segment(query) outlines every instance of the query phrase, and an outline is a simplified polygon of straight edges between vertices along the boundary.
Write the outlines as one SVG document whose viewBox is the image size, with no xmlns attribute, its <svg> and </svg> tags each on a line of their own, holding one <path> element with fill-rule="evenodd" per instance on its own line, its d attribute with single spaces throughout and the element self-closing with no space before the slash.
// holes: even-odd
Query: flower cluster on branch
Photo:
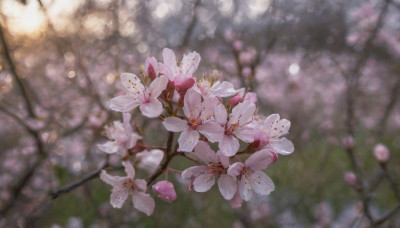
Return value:
<svg viewBox="0 0 400 228">
<path fill-rule="evenodd" d="M 163 62 L 158 62 L 155 57 L 148 58 L 140 75 L 125 73 L 121 75 L 121 82 L 127 94 L 111 98 L 110 109 L 123 114 L 123 122 L 115 121 L 112 126 L 106 127 L 107 137 L 111 140 L 97 147 L 108 154 L 118 154 L 122 157 L 127 177 L 112 176 L 103 171 L 100 175 L 102 180 L 113 186 L 110 202 L 113 207 L 120 208 L 131 193 L 134 207 L 147 215 L 152 215 L 155 205 L 154 199 L 146 192 L 148 186 L 164 172 L 169 170 L 169 163 L 175 155 L 181 155 L 194 161 L 198 164 L 183 171 L 173 170 L 181 173 L 182 178 L 190 181 L 189 189 L 198 192 L 206 192 L 217 182 L 222 196 L 234 208 L 240 207 L 243 201 L 249 201 L 254 193 L 268 196 L 275 188 L 273 181 L 263 171 L 271 164 L 277 161 L 278 154 L 287 155 L 294 151 L 293 143 L 284 137 L 289 133 L 290 122 L 276 114 L 265 117 L 258 113 L 256 93 L 245 93 L 245 88 L 235 89 L 233 83 L 226 81 L 219 81 L 219 74 L 215 70 L 208 78 L 204 75 L 198 81 L 194 75 L 199 65 L 201 58 L 198 53 L 192 52 L 185 55 L 179 65 L 173 51 L 167 48 L 163 50 Z M 162 124 L 169 133 L 167 147 L 157 147 L 141 144 L 142 136 L 134 132 L 130 122 L 130 112 L 138 106 L 143 116 L 162 120 Z M 167 202 L 171 202 L 176 199 L 176 193 L 172 184 L 164 179 L 151 187 L 159 198 Z M 139 167 L 145 167 L 153 172 L 149 179 L 134 179 L 135 171 L 131 161 Z M 175 133 L 180 133 L 177 147 L 172 149 Z M 151 152 L 142 152 L 144 149 L 161 149 L 163 154 Z M 193 153 L 197 160 L 185 155 L 185 153 Z M 244 157 L 248 155 L 247 159 L 243 162 Z"/>
</svg>

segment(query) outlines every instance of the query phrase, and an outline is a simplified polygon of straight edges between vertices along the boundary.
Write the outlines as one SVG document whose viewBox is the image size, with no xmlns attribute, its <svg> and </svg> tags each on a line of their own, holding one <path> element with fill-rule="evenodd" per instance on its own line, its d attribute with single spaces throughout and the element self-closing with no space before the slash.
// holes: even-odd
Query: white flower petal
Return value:
<svg viewBox="0 0 400 228">
<path fill-rule="evenodd" d="M 234 137 L 231 135 L 224 135 L 222 139 L 219 143 L 219 148 L 222 154 L 226 156 L 230 157 L 236 154 L 239 149 L 240 145 L 238 140 Z"/>
<path fill-rule="evenodd" d="M 183 120 L 179 118 L 175 117 L 167 117 L 162 123 L 165 128 L 169 131 L 176 132 L 181 132 L 188 128 L 188 124 L 186 120 Z"/>
<path fill-rule="evenodd" d="M 186 130 L 182 132 L 178 140 L 180 150 L 186 152 L 192 152 L 194 148 L 197 144 L 199 140 L 199 136 L 200 137 L 198 132 L 189 128 L 186 129 Z"/>
<path fill-rule="evenodd" d="M 129 178 L 134 179 L 135 175 L 135 171 L 133 165 L 129 162 L 126 161 L 122 162 L 123 167 L 124 165 L 125 171 L 127 174 Z"/>
<path fill-rule="evenodd" d="M 257 193 L 261 195 L 269 195 L 275 188 L 273 181 L 270 178 L 270 177 L 263 172 L 261 171 L 255 171 L 253 174 L 253 181 L 250 182 L 250 184 L 253 190 Z"/>
<path fill-rule="evenodd" d="M 275 152 L 283 155 L 287 155 L 292 153 L 293 151 L 294 153 L 294 147 L 293 143 L 289 140 L 285 138 L 282 138 L 278 140 L 271 140 L 269 145 Z"/>
<path fill-rule="evenodd" d="M 198 158 L 199 157 L 205 164 L 214 163 L 218 163 L 218 159 L 216 153 L 210 148 L 209 144 L 203 141 L 199 141 L 195 148 L 194 147 L 194 152 Z"/>
<path fill-rule="evenodd" d="M 205 173 L 196 178 L 193 183 L 194 187 L 194 190 L 197 192 L 205 192 L 209 190 L 215 183 L 215 176 L 208 173 Z"/>
<path fill-rule="evenodd" d="M 129 193 L 128 189 L 120 187 L 119 188 L 115 188 L 113 189 L 110 197 L 110 201 L 111 205 L 115 208 L 121 208 L 128 197 Z"/>
<path fill-rule="evenodd" d="M 140 109 L 143 115 L 150 118 L 154 118 L 159 116 L 162 112 L 163 110 L 162 103 L 157 99 L 153 99 L 149 101 L 151 102 L 146 103 L 142 103 L 140 106 Z"/>
<path fill-rule="evenodd" d="M 231 200 L 236 192 L 237 190 L 237 182 L 236 177 L 233 177 L 229 175 L 223 174 L 220 175 L 218 182 L 219 189 L 221 194 L 225 200 Z"/>
<path fill-rule="evenodd" d="M 121 82 L 124 87 L 125 87 L 129 94 L 135 97 L 136 97 L 144 91 L 144 87 L 141 83 L 139 78 L 134 74 L 130 73 L 123 73 L 121 76 Z"/>
<path fill-rule="evenodd" d="M 155 207 L 155 202 L 153 198 L 148 194 L 146 194 L 142 192 L 135 192 L 132 194 L 132 198 L 134 206 L 136 209 L 144 213 L 148 216 L 149 216 L 154 213 L 153 212 Z"/>
<path fill-rule="evenodd" d="M 269 165 L 273 163 L 277 160 L 277 154 L 267 149 L 265 149 L 254 153 L 247 159 L 245 163 L 247 167 L 251 168 L 253 170 L 261 170 L 266 169 Z"/>
<path fill-rule="evenodd" d="M 118 96 L 114 98 L 111 99 L 109 108 L 111 109 L 118 112 L 128 112 L 137 107 L 140 103 L 140 102 L 137 98 L 135 101 L 135 98 L 130 95 L 121 95 L 123 96 Z"/>
<path fill-rule="evenodd" d="M 250 182 L 242 177 L 242 178 L 238 183 L 238 190 L 242 199 L 246 201 L 249 201 L 251 199 L 252 195 L 252 189 L 250 185 Z"/>
<path fill-rule="evenodd" d="M 106 143 L 102 144 L 98 144 L 97 147 L 102 151 L 109 154 L 116 153 L 118 150 L 120 146 L 120 144 L 118 142 L 114 141 L 107 141 Z"/>
<path fill-rule="evenodd" d="M 214 143 L 220 141 L 224 134 L 224 128 L 220 126 L 217 122 L 212 121 L 208 121 L 210 122 L 207 122 L 198 127 L 197 130 L 202 134 L 210 141 Z"/>
<path fill-rule="evenodd" d="M 153 81 L 151 83 L 149 87 L 149 91 L 151 95 L 151 97 L 155 99 L 159 97 L 161 93 L 165 90 L 168 84 L 168 79 L 166 76 L 162 75 L 161 76 L 157 78 Z"/>
</svg>

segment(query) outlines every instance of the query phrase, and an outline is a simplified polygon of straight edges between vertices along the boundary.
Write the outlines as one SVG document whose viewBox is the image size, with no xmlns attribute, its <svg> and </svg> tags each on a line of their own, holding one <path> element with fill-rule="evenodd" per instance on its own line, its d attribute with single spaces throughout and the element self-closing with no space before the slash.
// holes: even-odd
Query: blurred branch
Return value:
<svg viewBox="0 0 400 228">
<path fill-rule="evenodd" d="M 382 116 L 379 122 L 378 127 L 378 137 L 382 137 L 387 124 L 387 121 L 399 98 L 400 94 L 400 77 L 392 88 L 390 92 L 390 96 L 388 104 L 386 106 Z"/>
<path fill-rule="evenodd" d="M 396 207 L 386 215 L 383 217 L 377 220 L 374 224 L 375 225 L 379 225 L 383 223 L 389 219 L 397 213 L 400 209 L 400 204 L 398 204 L 397 207 Z"/>
<path fill-rule="evenodd" d="M 187 28 L 181 44 L 180 46 L 183 47 L 187 46 L 189 42 L 191 34 L 192 34 L 193 30 L 194 29 L 197 22 L 197 20 L 196 11 L 201 1 L 202 0 L 196 0 L 194 3 L 193 11 L 193 15 L 192 19 Z"/>
<path fill-rule="evenodd" d="M 169 131 L 167 143 L 167 148 L 165 154 L 164 160 L 163 161 L 160 165 L 157 171 L 152 175 L 146 178 L 146 183 L 147 181 L 148 186 L 154 181 L 167 169 L 170 162 L 175 155 L 177 155 L 177 154 L 176 150 L 172 150 L 172 146 L 174 137 L 174 133 Z"/>
<path fill-rule="evenodd" d="M 52 192 L 50 195 L 52 199 L 55 199 L 61 195 L 67 193 L 72 190 L 82 185 L 91 180 L 96 178 L 100 175 L 101 171 L 107 167 L 107 163 L 105 163 L 101 168 L 94 172 L 77 181 L 70 184 Z"/>
<path fill-rule="evenodd" d="M 27 90 L 25 86 L 24 87 L 24 83 L 18 73 L 14 62 L 11 56 L 10 50 L 5 38 L 4 32 L 1 23 L 0 24 L 0 37 L 4 53 L 5 58 L 9 64 L 11 72 L 17 85 L 21 91 L 22 96 L 26 105 L 27 110 L 30 117 L 35 117 L 33 106 L 29 98 Z"/>
</svg>

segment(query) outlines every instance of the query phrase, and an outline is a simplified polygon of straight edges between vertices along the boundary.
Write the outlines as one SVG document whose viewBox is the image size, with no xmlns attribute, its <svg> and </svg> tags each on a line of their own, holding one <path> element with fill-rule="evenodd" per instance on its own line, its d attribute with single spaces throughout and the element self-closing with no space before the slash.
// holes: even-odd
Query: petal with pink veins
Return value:
<svg viewBox="0 0 400 228">
<path fill-rule="evenodd" d="M 210 122 L 207 122 L 198 127 L 197 130 L 202 134 L 210 141 L 214 143 L 215 142 L 219 142 L 224 134 L 224 128 L 220 126 L 217 122 L 212 121 L 208 121 Z"/>
<path fill-rule="evenodd" d="M 208 173 L 206 173 L 201 175 L 194 180 L 194 190 L 197 192 L 207 192 L 215 183 L 215 176 Z"/>
<path fill-rule="evenodd" d="M 222 154 L 226 156 L 230 157 L 236 154 L 239 149 L 240 145 L 238 140 L 234 137 L 231 135 L 224 135 L 220 142 L 219 143 L 219 149 L 220 149 Z"/>
<path fill-rule="evenodd" d="M 193 177 L 197 177 L 208 171 L 210 169 L 206 166 L 192 166 L 194 167 L 190 167 L 183 171 L 181 175 L 183 179 L 191 179 Z"/>
<path fill-rule="evenodd" d="M 289 140 L 285 138 L 282 138 L 278 140 L 271 140 L 270 142 L 270 146 L 275 152 L 283 155 L 287 155 L 292 153 L 293 151 L 294 153 L 294 147 L 293 143 Z"/>
<path fill-rule="evenodd" d="M 199 140 L 199 136 L 200 137 L 198 132 L 189 128 L 186 129 L 186 130 L 182 132 L 178 140 L 180 150 L 186 152 L 192 152 L 194 148 L 197 144 Z"/>
<path fill-rule="evenodd" d="M 225 126 L 227 122 L 227 112 L 225 106 L 222 104 L 220 104 L 216 106 L 215 111 L 215 118 L 218 123 L 222 126 Z"/>
<path fill-rule="evenodd" d="M 169 131 L 174 132 L 181 132 L 188 128 L 188 124 L 186 120 L 183 120 L 179 118 L 175 117 L 167 117 L 162 123 L 165 128 Z"/>
<path fill-rule="evenodd" d="M 128 112 L 137 107 L 140 103 L 140 102 L 137 98 L 135 101 L 135 98 L 130 95 L 127 94 L 127 95 L 118 96 L 114 98 L 111 99 L 109 107 L 113 110 L 119 112 Z"/>
<path fill-rule="evenodd" d="M 135 192 L 132 194 L 132 198 L 134 206 L 136 209 L 144 213 L 148 216 L 149 216 L 153 213 L 155 206 L 155 202 L 153 198 L 148 194 L 141 192 Z"/>
<path fill-rule="evenodd" d="M 225 200 L 231 200 L 236 192 L 237 190 L 237 182 L 236 177 L 224 174 L 221 174 L 218 181 L 218 186 L 221 194 Z"/>
<path fill-rule="evenodd" d="M 199 141 L 195 148 L 194 147 L 194 152 L 198 158 L 199 157 L 205 164 L 214 163 L 218 163 L 218 159 L 216 154 L 210 147 L 208 143 L 203 141 Z"/>
<path fill-rule="evenodd" d="M 162 75 L 161 76 L 157 78 L 153 81 L 151 83 L 149 87 L 150 96 L 155 99 L 157 99 L 160 95 L 166 88 L 168 84 L 168 79 L 166 76 Z"/>
<path fill-rule="evenodd" d="M 273 163 L 277 160 L 277 156 L 276 153 L 272 152 L 267 149 L 265 149 L 254 153 L 247 159 L 245 163 L 247 167 L 251 168 L 253 170 L 261 170 L 266 169 L 269 165 Z"/>
<path fill-rule="evenodd" d="M 236 137 L 242 140 L 247 143 L 250 143 L 254 141 L 254 129 L 250 127 L 240 127 L 234 132 Z"/>
<path fill-rule="evenodd" d="M 151 102 L 146 103 L 142 103 L 140 106 L 140 109 L 143 115 L 150 118 L 154 118 L 159 116 L 162 112 L 163 110 L 162 103 L 157 99 L 153 99 L 149 101 Z"/>
</svg>

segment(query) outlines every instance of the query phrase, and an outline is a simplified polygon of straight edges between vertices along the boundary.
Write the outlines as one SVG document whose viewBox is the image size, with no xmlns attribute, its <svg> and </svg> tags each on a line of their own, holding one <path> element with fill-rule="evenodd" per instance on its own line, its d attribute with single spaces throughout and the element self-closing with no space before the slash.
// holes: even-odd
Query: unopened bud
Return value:
<svg viewBox="0 0 400 228">
<path fill-rule="evenodd" d="M 175 200 L 177 196 L 172 183 L 168 181 L 164 180 L 165 181 L 160 181 L 155 184 L 152 186 L 152 190 L 157 194 L 160 199 L 166 202 L 170 203 Z"/>
<path fill-rule="evenodd" d="M 344 145 L 347 149 L 352 149 L 354 147 L 355 143 L 354 138 L 351 136 L 347 136 L 347 137 L 342 140 L 342 141 Z"/>
<path fill-rule="evenodd" d="M 373 153 L 376 159 L 381 163 L 386 163 L 388 160 L 390 156 L 390 153 L 388 149 L 385 145 L 381 144 L 376 144 L 373 150 Z"/>
<path fill-rule="evenodd" d="M 233 97 L 229 100 L 227 104 L 230 106 L 233 106 L 231 107 L 235 106 L 240 102 L 241 98 L 240 94 L 237 94 L 237 95 Z"/>
<path fill-rule="evenodd" d="M 344 176 L 344 179 L 348 185 L 358 190 L 360 187 L 358 182 L 357 179 L 356 175 L 352 172 L 346 172 Z"/>
<path fill-rule="evenodd" d="M 181 82 L 177 83 L 175 83 L 175 87 L 178 93 L 182 96 L 184 96 L 186 94 L 187 90 L 191 88 L 195 83 L 195 79 L 193 78 L 188 78 Z"/>
</svg>

